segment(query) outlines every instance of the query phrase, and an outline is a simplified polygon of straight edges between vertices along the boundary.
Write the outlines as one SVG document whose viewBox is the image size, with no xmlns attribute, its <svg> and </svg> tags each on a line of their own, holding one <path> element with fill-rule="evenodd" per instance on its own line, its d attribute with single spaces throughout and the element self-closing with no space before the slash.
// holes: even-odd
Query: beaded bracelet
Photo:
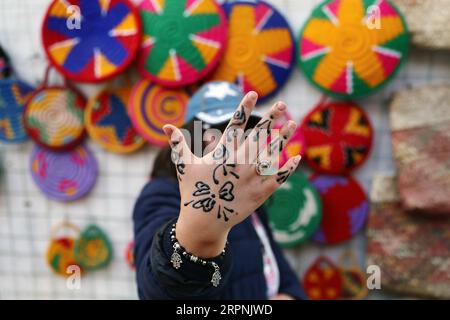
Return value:
<svg viewBox="0 0 450 320">
<path fill-rule="evenodd" d="M 221 276 L 220 269 L 216 262 L 212 261 L 214 258 L 206 260 L 194 255 L 186 250 L 181 246 L 176 238 L 175 230 L 176 228 L 176 224 L 173 224 L 171 230 L 170 235 L 174 251 L 171 257 L 170 261 L 175 269 L 180 269 L 182 261 L 181 255 L 186 259 L 196 264 L 204 266 L 210 265 L 209 266 L 213 267 L 214 271 L 213 276 L 212 274 L 211 282 L 214 287 L 216 287 L 220 284 Z M 220 255 L 221 256 L 225 256 L 225 251 L 228 245 L 228 241 L 225 246 Z"/>
</svg>

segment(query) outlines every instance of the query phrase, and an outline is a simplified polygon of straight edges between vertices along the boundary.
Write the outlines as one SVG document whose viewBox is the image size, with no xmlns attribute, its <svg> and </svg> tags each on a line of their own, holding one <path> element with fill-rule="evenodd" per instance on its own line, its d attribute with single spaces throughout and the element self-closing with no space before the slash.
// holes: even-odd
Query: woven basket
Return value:
<svg viewBox="0 0 450 320">
<path fill-rule="evenodd" d="M 212 75 L 212 80 L 219 80 L 237 83 L 245 93 L 252 90 L 256 91 L 259 95 L 259 102 L 263 101 L 277 93 L 287 81 L 295 63 L 295 41 L 290 27 L 286 19 L 272 6 L 264 1 L 251 2 L 241 1 L 234 1 L 223 5 L 229 20 L 229 35 L 228 44 L 223 59 Z"/>
<path fill-rule="evenodd" d="M 301 125 L 300 129 L 305 139 L 306 147 L 305 158 L 308 165 L 315 171 L 320 173 L 337 175 L 348 174 L 352 172 L 364 164 L 368 157 L 372 148 L 374 132 L 370 121 L 365 111 L 353 102 L 326 102 L 324 97 L 321 102 L 306 115 Z"/>
<path fill-rule="evenodd" d="M 23 124 L 23 114 L 26 103 L 32 95 L 33 88 L 23 82 L 9 78 L 5 79 L 0 79 L 0 140 L 9 143 L 16 143 L 25 141 L 28 137 Z"/>
<path fill-rule="evenodd" d="M 52 65 L 68 79 L 81 82 L 97 82 L 109 79 L 121 72 L 130 65 L 138 50 L 142 34 L 142 29 L 139 15 L 137 10 L 129 0 L 54 0 L 50 5 L 45 16 L 42 27 L 42 42 L 48 58 Z"/>
<path fill-rule="evenodd" d="M 140 80 L 133 88 L 129 103 L 129 115 L 135 128 L 140 134 L 143 137 L 152 144 L 162 147 L 167 145 L 167 137 L 161 128 L 166 124 L 171 124 L 180 128 L 184 123 L 184 119 L 187 105 L 189 98 L 188 94 L 183 90 L 169 90 L 157 85 L 153 85 L 149 80 Z"/>
<path fill-rule="evenodd" d="M 48 83 L 49 70 L 48 68 L 42 86 L 33 93 L 28 102 L 24 111 L 24 123 L 26 130 L 31 138 L 38 144 L 43 147 L 53 151 L 65 151 L 73 149 L 82 142 L 85 136 L 84 111 L 86 104 L 86 100 L 80 92 L 66 82 L 63 86 L 49 86 Z"/>
<path fill-rule="evenodd" d="M 141 75 L 163 86 L 170 87 L 178 87 L 190 84 L 199 80 L 209 73 L 217 64 L 222 55 L 227 38 L 227 27 L 225 15 L 221 7 L 213 0 L 194 1 L 190 0 L 164 1 L 143 0 L 140 5 L 140 10 L 143 23 L 143 38 L 138 65 Z"/>
<path fill-rule="evenodd" d="M 309 81 L 316 87 L 327 94 L 342 98 L 355 98 L 371 94 L 387 83 L 398 71 L 405 60 L 409 50 L 409 36 L 406 24 L 400 12 L 387 0 L 380 0 L 376 6 L 372 6 L 373 2 L 361 0 L 327 0 L 315 8 L 302 29 L 299 42 L 299 67 Z"/>
<path fill-rule="evenodd" d="M 111 152 L 120 153 L 131 153 L 143 147 L 146 141 L 138 133 L 133 126 L 128 114 L 128 109 L 127 105 L 131 94 L 131 87 L 110 87 L 104 90 L 99 95 L 89 100 L 85 113 L 85 124 L 89 135 L 92 139 L 106 150 Z"/>
<path fill-rule="evenodd" d="M 55 152 L 49 151 L 38 146 L 33 149 L 30 159 L 31 175 L 38 188 L 50 199 L 66 202 L 76 200 L 86 195 L 93 187 L 96 181 L 98 173 L 98 169 L 97 162 L 88 148 L 82 145 L 71 151 L 66 153 Z"/>
<path fill-rule="evenodd" d="M 46 260 L 50 268 L 57 274 L 63 276 L 67 276 L 71 274 L 68 270 L 68 266 L 78 266 L 82 272 L 83 270 L 74 259 L 74 247 L 75 239 L 80 232 L 79 228 L 73 224 L 67 221 L 64 221 L 59 223 L 52 228 L 50 241 L 47 248 L 46 256 Z"/>
</svg>

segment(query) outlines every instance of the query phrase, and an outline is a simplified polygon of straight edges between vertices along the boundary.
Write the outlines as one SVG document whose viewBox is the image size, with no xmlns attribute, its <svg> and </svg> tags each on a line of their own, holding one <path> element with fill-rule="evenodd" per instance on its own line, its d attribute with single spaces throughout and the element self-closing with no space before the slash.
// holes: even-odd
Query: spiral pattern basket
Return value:
<svg viewBox="0 0 450 320">
<path fill-rule="evenodd" d="M 28 103 L 24 112 L 24 121 L 25 127 L 30 137 L 38 144 L 53 151 L 68 150 L 73 148 L 82 142 L 85 135 L 84 114 L 84 110 L 86 103 L 86 99 L 79 93 L 66 87 L 44 87 L 33 94 Z"/>
<path fill-rule="evenodd" d="M 32 178 L 40 190 L 51 199 L 67 202 L 81 198 L 91 190 L 96 181 L 98 172 L 97 163 L 93 155 L 86 146 L 82 145 L 71 151 L 66 153 L 52 152 L 37 146 L 33 149 L 30 162 Z"/>
<path fill-rule="evenodd" d="M 274 192 L 270 198 L 266 201 L 265 206 L 275 240 L 283 247 L 293 247 L 307 240 L 316 230 L 320 223 L 322 215 L 322 208 L 320 199 L 318 193 L 311 185 L 305 175 L 299 172 L 294 172 L 285 183 L 283 187 Z"/>
<path fill-rule="evenodd" d="M 312 238 L 316 241 L 323 244 L 337 244 L 348 240 L 365 226 L 369 211 L 369 203 L 364 191 L 358 182 L 350 176 L 345 177 L 341 176 L 313 175 L 310 179 L 311 184 L 315 187 L 320 196 L 323 210 L 321 223 L 319 228 Z"/>
<path fill-rule="evenodd" d="M 23 114 L 27 100 L 30 98 L 33 88 L 21 81 L 10 79 L 0 79 L 0 140 L 5 142 L 14 143 L 25 141 L 27 138 L 27 134 L 24 127 L 23 120 Z"/>
<path fill-rule="evenodd" d="M 88 133 L 91 138 L 105 149 L 111 152 L 120 153 L 128 153 L 136 151 L 144 145 L 145 141 L 134 128 L 128 114 L 128 109 L 127 105 L 130 97 L 131 91 L 130 87 L 107 89 L 102 92 L 95 98 L 90 100 L 85 112 L 85 122 Z"/>
<path fill-rule="evenodd" d="M 78 264 L 88 271 L 97 270 L 106 267 L 111 262 L 113 255 L 113 251 L 111 243 L 105 232 L 96 225 L 90 225 L 83 230 L 75 242 L 74 247 L 74 257 Z"/>
<path fill-rule="evenodd" d="M 299 42 L 299 66 L 308 80 L 315 86 L 328 94 L 343 98 L 352 98 L 365 96 L 374 92 L 385 84 L 396 74 L 406 57 L 409 50 L 409 36 L 406 23 L 398 10 L 388 0 L 327 0 L 315 8 L 303 28 Z"/>
<path fill-rule="evenodd" d="M 50 5 L 44 19 L 42 30 L 42 41 L 47 56 L 54 67 L 69 79 L 81 82 L 96 82 L 108 79 L 123 71 L 131 63 L 138 51 L 142 34 L 142 29 L 139 15 L 137 10 L 129 0 L 54 0 Z"/>
<path fill-rule="evenodd" d="M 287 20 L 271 5 L 263 1 L 252 2 L 238 1 L 223 4 L 229 20 L 229 38 L 224 57 L 212 76 L 212 80 L 222 80 L 237 83 L 245 93 L 252 90 L 258 92 L 261 101 L 273 95 L 286 83 L 295 62 L 295 41 Z"/>
<path fill-rule="evenodd" d="M 143 76 L 161 85 L 169 87 L 177 87 L 193 83 L 201 79 L 216 66 L 222 55 L 227 38 L 227 27 L 225 15 L 221 7 L 213 0 L 179 0 L 175 1 L 153 0 L 143 0 L 140 5 L 140 10 L 143 23 L 143 33 L 144 33 L 138 65 L 140 71 Z"/>
<path fill-rule="evenodd" d="M 6 78 L 10 76 L 11 74 L 11 67 L 9 58 L 6 53 L 3 49 L 4 48 L 0 47 L 0 79 Z"/>
<path fill-rule="evenodd" d="M 186 109 L 189 99 L 188 94 L 183 90 L 173 90 L 165 89 L 157 85 L 153 85 L 147 80 L 140 80 L 133 88 L 129 104 L 129 115 L 137 131 L 146 139 L 151 143 L 157 146 L 163 146 L 167 145 L 167 137 L 161 128 L 166 124 L 171 124 L 178 127 L 183 126 Z"/>
<path fill-rule="evenodd" d="M 306 162 L 315 172 L 330 174 L 347 174 L 353 171 L 362 165 L 368 157 L 371 151 L 374 133 L 371 123 L 365 111 L 355 104 L 351 102 L 333 102 L 329 103 L 321 103 L 308 114 L 304 119 L 300 128 L 305 138 L 306 144 Z"/>
</svg>

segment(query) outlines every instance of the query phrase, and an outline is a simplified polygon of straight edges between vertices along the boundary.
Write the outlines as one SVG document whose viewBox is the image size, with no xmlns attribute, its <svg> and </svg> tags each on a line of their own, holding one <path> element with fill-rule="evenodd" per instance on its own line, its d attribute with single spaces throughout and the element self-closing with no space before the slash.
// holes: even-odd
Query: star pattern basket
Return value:
<svg viewBox="0 0 450 320">
<path fill-rule="evenodd" d="M 299 45 L 299 65 L 306 78 L 315 86 L 327 94 L 343 98 L 354 98 L 369 95 L 387 83 L 399 70 L 409 51 L 409 36 L 406 24 L 402 16 L 392 3 L 386 0 L 327 0 L 315 8 L 304 26 L 300 36 Z"/>
<path fill-rule="evenodd" d="M 128 114 L 128 103 L 131 92 L 131 87 L 123 87 L 119 88 L 109 88 L 103 91 L 96 97 L 90 100 L 86 109 L 85 116 L 85 122 L 88 133 L 90 137 L 107 151 L 118 153 L 130 153 L 135 151 L 144 146 L 146 140 L 141 137 L 133 126 Z"/>
<path fill-rule="evenodd" d="M 142 29 L 138 11 L 129 0 L 53 0 L 49 7 L 42 26 L 42 39 L 44 48 L 48 58 L 54 67 L 68 79 L 81 82 L 96 82 L 106 80 L 113 77 L 127 68 L 137 54 L 142 34 Z"/>
<path fill-rule="evenodd" d="M 306 147 L 305 158 L 308 165 L 315 171 L 320 173 L 341 175 L 350 173 L 361 166 L 367 159 L 371 151 L 374 133 L 371 123 L 365 111 L 354 103 L 350 102 L 320 102 L 304 119 L 300 128 L 305 139 Z"/>
<path fill-rule="evenodd" d="M 260 102 L 276 93 L 286 82 L 295 63 L 295 41 L 288 23 L 281 13 L 265 1 L 250 2 L 242 1 L 235 1 L 223 4 L 229 20 L 229 35 L 228 44 L 223 59 L 212 75 L 212 80 L 219 80 L 237 83 L 245 93 L 252 90 L 259 94 Z"/>
<path fill-rule="evenodd" d="M 139 70 L 143 76 L 161 85 L 169 87 L 177 87 L 187 85 L 198 81 L 212 70 L 217 64 L 222 55 L 227 38 L 227 27 L 225 15 L 221 7 L 213 0 L 179 0 L 175 1 L 155 0 L 143 0 L 140 5 L 140 10 L 143 23 L 143 38 L 138 65 Z"/>
</svg>

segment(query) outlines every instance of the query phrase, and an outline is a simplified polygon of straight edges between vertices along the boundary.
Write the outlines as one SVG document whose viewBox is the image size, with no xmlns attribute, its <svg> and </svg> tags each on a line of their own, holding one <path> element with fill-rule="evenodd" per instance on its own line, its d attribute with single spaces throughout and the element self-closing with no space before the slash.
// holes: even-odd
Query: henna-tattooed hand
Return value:
<svg viewBox="0 0 450 320">
<path fill-rule="evenodd" d="M 286 105 L 281 102 L 276 103 L 264 116 L 248 136 L 244 134 L 245 127 L 257 100 L 256 92 L 250 92 L 245 96 L 215 147 L 202 158 L 197 157 L 191 152 L 181 131 L 172 125 L 167 125 L 163 128 L 169 140 L 172 151 L 172 160 L 176 167 L 181 197 L 180 213 L 177 225 L 177 236 L 179 241 L 190 251 L 204 257 L 215 256 L 223 249 L 228 233 L 233 226 L 241 222 L 262 205 L 267 198 L 284 182 L 299 164 L 300 156 L 292 157 L 282 168 L 278 169 L 278 161 L 279 153 L 285 147 L 286 143 L 295 130 L 296 124 L 292 121 L 287 121 L 279 132 L 273 132 L 272 128 L 275 121 L 281 118 L 286 110 Z M 272 175 L 259 175 L 256 170 L 256 164 L 262 160 L 267 160 L 271 162 L 274 168 Z"/>
</svg>

